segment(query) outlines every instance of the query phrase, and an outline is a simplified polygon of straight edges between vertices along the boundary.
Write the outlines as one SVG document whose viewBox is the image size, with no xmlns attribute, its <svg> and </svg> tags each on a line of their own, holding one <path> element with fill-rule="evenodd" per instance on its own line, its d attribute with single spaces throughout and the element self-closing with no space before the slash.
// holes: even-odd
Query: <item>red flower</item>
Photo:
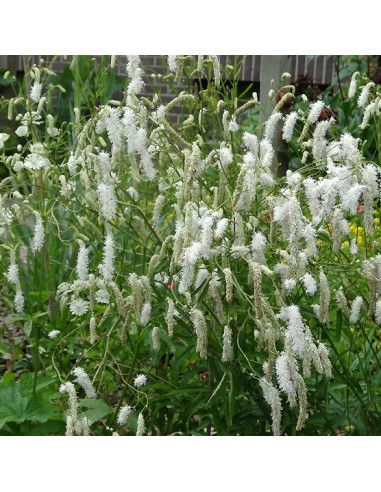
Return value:
<svg viewBox="0 0 381 492">
<path fill-rule="evenodd" d="M 357 205 L 357 213 L 358 213 L 362 212 L 363 208 L 363 206 L 359 205 Z"/>
<path fill-rule="evenodd" d="M 169 281 L 168 280 L 167 286 L 170 290 L 173 286 L 173 282 Z"/>
</svg>

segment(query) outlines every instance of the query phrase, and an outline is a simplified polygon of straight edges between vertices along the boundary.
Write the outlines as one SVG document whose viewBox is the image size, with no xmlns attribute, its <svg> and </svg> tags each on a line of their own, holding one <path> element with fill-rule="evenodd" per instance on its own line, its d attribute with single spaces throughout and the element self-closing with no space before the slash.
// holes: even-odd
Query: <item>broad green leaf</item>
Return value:
<svg viewBox="0 0 381 492">
<path fill-rule="evenodd" d="M 101 419 L 112 412 L 111 411 L 107 404 L 101 400 L 95 399 L 86 399 L 80 401 L 81 413 L 87 417 L 90 422 L 95 422 Z"/>
</svg>

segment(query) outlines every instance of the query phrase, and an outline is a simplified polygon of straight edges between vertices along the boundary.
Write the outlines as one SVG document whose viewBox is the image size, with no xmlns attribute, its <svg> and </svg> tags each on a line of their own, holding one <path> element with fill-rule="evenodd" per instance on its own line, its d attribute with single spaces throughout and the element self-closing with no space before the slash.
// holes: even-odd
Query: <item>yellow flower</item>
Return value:
<svg viewBox="0 0 381 492">
<path fill-rule="evenodd" d="M 341 244 L 341 248 L 344 248 L 349 246 L 349 241 L 345 241 Z"/>
<path fill-rule="evenodd" d="M 378 225 L 379 223 L 380 225 L 380 219 L 379 218 L 375 218 L 373 221 L 373 223 Z"/>
<path fill-rule="evenodd" d="M 363 236 L 360 236 L 360 234 L 357 238 L 357 244 L 360 245 L 363 243 Z"/>
<path fill-rule="evenodd" d="M 206 201 L 210 201 L 211 198 L 209 194 L 207 195 L 206 195 L 205 199 L 206 197 Z"/>
<path fill-rule="evenodd" d="M 357 226 L 355 225 L 351 225 L 350 228 L 350 232 L 356 234 L 357 230 Z"/>
</svg>

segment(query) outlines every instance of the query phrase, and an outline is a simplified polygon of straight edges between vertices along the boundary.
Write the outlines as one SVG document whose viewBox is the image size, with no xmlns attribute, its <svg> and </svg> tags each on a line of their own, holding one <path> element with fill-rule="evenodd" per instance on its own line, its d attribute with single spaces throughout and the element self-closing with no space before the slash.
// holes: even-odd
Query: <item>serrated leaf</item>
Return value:
<svg viewBox="0 0 381 492">
<path fill-rule="evenodd" d="M 86 400 L 81 400 L 80 405 L 82 414 L 86 416 L 90 422 L 95 422 L 103 418 L 111 412 L 111 411 L 107 404 L 101 400 L 95 399 L 84 399 Z"/>
</svg>

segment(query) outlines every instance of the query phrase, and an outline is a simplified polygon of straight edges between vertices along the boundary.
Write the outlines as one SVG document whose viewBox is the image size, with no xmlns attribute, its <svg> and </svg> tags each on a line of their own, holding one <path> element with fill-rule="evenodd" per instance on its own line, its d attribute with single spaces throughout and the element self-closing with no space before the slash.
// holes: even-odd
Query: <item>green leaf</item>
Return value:
<svg viewBox="0 0 381 492">
<path fill-rule="evenodd" d="M 41 422 L 45 422 L 55 413 L 52 404 L 48 401 L 42 401 L 39 396 L 35 395 L 28 402 L 25 413 L 24 420 L 36 421 Z"/>
<path fill-rule="evenodd" d="M 83 415 L 87 417 L 90 422 L 95 422 L 101 419 L 107 415 L 111 413 L 111 411 L 107 404 L 101 400 L 93 399 L 86 399 L 80 401 L 80 406 L 82 411 Z M 83 406 L 86 410 L 82 410 Z"/>
<path fill-rule="evenodd" d="M 2 385 L 0 392 L 0 399 L 1 403 L 0 408 L 0 429 L 8 422 L 12 422 L 20 423 L 25 420 L 25 415 L 28 403 L 28 399 L 24 398 L 20 395 L 18 386 L 14 381 L 8 386 Z"/>
<path fill-rule="evenodd" d="M 27 319 L 23 325 L 23 330 L 27 338 L 28 337 L 29 339 L 32 329 L 32 327 L 33 323 L 31 319 L 28 320 Z"/>
<path fill-rule="evenodd" d="M 14 382 L 14 374 L 12 372 L 8 372 L 6 373 L 5 373 L 2 379 L 2 383 L 6 384 L 4 385 L 9 385 L 13 380 Z"/>
</svg>

